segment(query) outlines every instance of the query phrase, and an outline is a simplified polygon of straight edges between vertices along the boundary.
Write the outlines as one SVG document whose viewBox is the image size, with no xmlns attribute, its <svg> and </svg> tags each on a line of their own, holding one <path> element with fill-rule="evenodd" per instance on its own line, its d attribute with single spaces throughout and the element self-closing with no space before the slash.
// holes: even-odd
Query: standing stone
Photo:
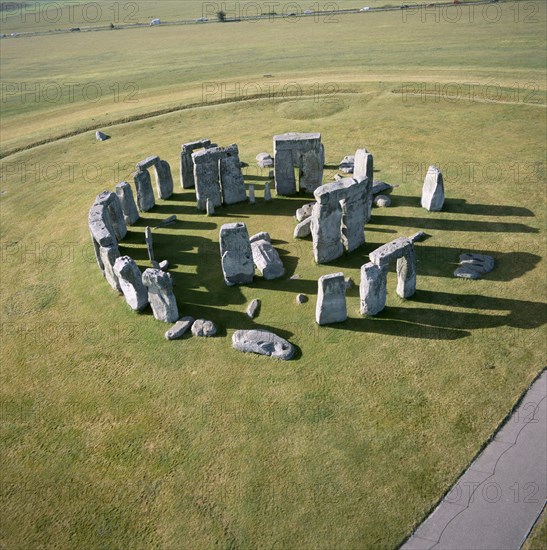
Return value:
<svg viewBox="0 0 547 550">
<path fill-rule="evenodd" d="M 355 154 L 355 162 L 353 176 L 356 180 L 361 181 L 367 178 L 367 199 L 366 222 L 370 221 L 372 209 L 373 193 L 372 194 L 373 178 L 373 155 L 366 149 L 358 149 Z"/>
<path fill-rule="evenodd" d="M 262 231 L 250 237 L 250 240 L 249 238 L 251 244 L 256 241 L 263 240 L 265 240 L 271 243 L 271 238 L 268 232 Z"/>
<path fill-rule="evenodd" d="M 318 293 L 316 309 L 316 322 L 320 325 L 341 322 L 347 320 L 346 289 L 343 272 L 321 276 L 318 281 Z"/>
<path fill-rule="evenodd" d="M 206 204 L 206 212 L 208 216 L 214 216 L 215 212 L 215 209 L 212 201 L 210 200 L 212 199 L 207 199 Z"/>
<path fill-rule="evenodd" d="M 402 298 L 409 298 L 415 294 L 416 290 L 416 258 L 413 246 L 410 246 L 405 255 L 397 260 L 397 294 Z"/>
<path fill-rule="evenodd" d="M 98 204 L 94 203 L 90 209 L 88 215 L 88 224 L 97 262 L 104 276 L 105 267 L 101 258 L 101 247 L 117 247 L 117 241 L 113 226 L 110 220 L 110 216 L 107 209 L 104 204 Z"/>
<path fill-rule="evenodd" d="M 253 256 L 247 228 L 245 224 L 241 222 L 225 224 L 220 228 L 220 246 L 221 260 L 225 283 L 230 286 L 249 283 L 253 282 L 254 272 Z"/>
<path fill-rule="evenodd" d="M 146 170 L 139 170 L 132 175 L 134 180 L 137 196 L 137 203 L 139 210 L 145 212 L 151 210 L 155 205 L 155 200 L 151 182 L 150 173 Z"/>
<path fill-rule="evenodd" d="M 256 240 L 251 243 L 252 255 L 254 264 L 266 280 L 270 280 L 282 277 L 285 273 L 284 267 L 278 253 L 269 241 L 263 240 Z"/>
<path fill-rule="evenodd" d="M 264 201 L 269 202 L 272 200 L 271 190 L 270 187 L 270 182 L 266 182 L 265 184 L 264 191 Z"/>
<path fill-rule="evenodd" d="M 160 321 L 174 323 L 179 318 L 179 314 L 175 296 L 173 292 L 173 285 L 171 277 L 166 273 L 158 269 L 150 268 L 145 270 L 142 277 L 142 281 L 144 285 L 148 290 L 148 298 L 155 318 Z"/>
<path fill-rule="evenodd" d="M 115 191 L 120 201 L 122 210 L 126 225 L 133 225 L 138 221 L 139 217 L 138 211 L 135 202 L 130 184 L 126 182 L 122 182 L 116 185 Z"/>
<path fill-rule="evenodd" d="M 151 168 L 157 164 L 160 160 L 159 156 L 155 155 L 151 156 L 150 156 L 143 160 L 139 161 L 136 165 L 137 170 L 147 170 Z"/>
<path fill-rule="evenodd" d="M 192 157 L 194 165 L 194 179 L 196 191 L 197 205 L 198 209 L 202 211 L 206 209 L 206 203 L 207 199 L 211 199 L 214 207 L 220 207 L 222 204 L 222 199 L 220 185 L 219 160 L 218 155 L 214 154 L 213 149 L 206 149 L 192 153 Z"/>
<path fill-rule="evenodd" d="M 387 284 L 387 276 L 388 266 L 380 267 L 373 263 L 369 262 L 361 267 L 360 293 L 360 312 L 364 315 L 376 315 L 384 309 L 386 304 Z"/>
<path fill-rule="evenodd" d="M 296 180 L 294 170 L 293 159 L 291 150 L 280 150 L 275 152 L 274 165 L 274 174 L 276 191 L 277 195 L 291 195 L 296 193 Z"/>
<path fill-rule="evenodd" d="M 196 150 L 206 148 L 211 146 L 211 143 L 209 139 L 204 139 L 193 142 L 183 144 L 181 148 L 180 167 L 180 180 L 181 186 L 185 189 L 195 188 L 194 173 L 194 166 L 192 158 L 192 153 Z"/>
<path fill-rule="evenodd" d="M 127 303 L 134 311 L 142 311 L 148 304 L 148 292 L 142 281 L 142 275 L 138 267 L 132 258 L 128 256 L 122 256 L 116 259 L 114 266 L 114 272 L 118 278 L 121 289 Z"/>
<path fill-rule="evenodd" d="M 105 191 L 96 196 L 95 202 L 96 205 L 102 205 L 105 209 L 105 215 L 107 215 L 110 221 L 110 226 L 113 228 L 115 236 L 118 241 L 122 240 L 127 234 L 127 229 L 122 209 L 120 200 L 115 193 L 109 191 Z"/>
<path fill-rule="evenodd" d="M 114 265 L 120 254 L 117 245 L 106 247 L 100 247 L 100 258 L 104 268 L 104 275 L 107 281 L 113 289 L 120 293 L 122 292 L 119 280 L 114 270 Z"/>
<path fill-rule="evenodd" d="M 422 190 L 421 206 L 429 211 L 441 211 L 444 204 L 444 187 L 442 174 L 436 166 L 431 165 L 428 169 Z"/>
<path fill-rule="evenodd" d="M 169 198 L 173 193 L 173 180 L 169 163 L 164 160 L 159 160 L 154 166 L 157 192 L 159 198 L 164 200 Z"/>
<path fill-rule="evenodd" d="M 293 233 L 294 238 L 304 238 L 308 237 L 311 233 L 312 218 L 310 217 L 305 219 L 296 226 Z"/>
<path fill-rule="evenodd" d="M 250 184 L 252 185 L 249 185 L 249 197 L 248 197 L 250 205 L 251 204 L 255 204 L 256 201 L 255 196 L 255 192 L 254 185 Z"/>
<path fill-rule="evenodd" d="M 235 143 L 225 148 L 219 148 L 218 153 L 220 156 L 219 162 L 220 182 L 222 193 L 222 200 L 225 205 L 230 205 L 246 201 L 245 185 L 239 157 L 238 148 Z"/>
<path fill-rule="evenodd" d="M 311 223 L 311 232 L 313 239 L 313 251 L 316 263 L 325 263 L 337 258 L 343 254 L 344 249 L 341 238 L 341 232 L 343 212 L 337 195 L 319 188 L 315 193 L 317 201 L 312 210 Z"/>
<path fill-rule="evenodd" d="M 365 241 L 365 235 L 364 230 L 368 205 L 367 186 L 367 180 L 363 181 L 356 180 L 352 178 L 346 178 L 335 184 L 337 187 L 341 182 L 343 185 L 343 198 L 341 202 L 343 214 L 342 227 L 342 242 L 346 251 L 351 252 L 361 246 Z"/>
<path fill-rule="evenodd" d="M 154 252 L 153 247 L 153 241 L 151 228 L 147 226 L 145 229 L 145 240 L 147 248 L 148 255 L 151 262 L 155 262 Z"/>
<path fill-rule="evenodd" d="M 323 170 L 323 165 L 321 161 L 320 153 L 317 149 L 312 149 L 307 151 L 302 155 L 300 175 L 299 181 L 300 191 L 304 191 L 308 193 L 312 193 L 322 184 Z"/>
</svg>

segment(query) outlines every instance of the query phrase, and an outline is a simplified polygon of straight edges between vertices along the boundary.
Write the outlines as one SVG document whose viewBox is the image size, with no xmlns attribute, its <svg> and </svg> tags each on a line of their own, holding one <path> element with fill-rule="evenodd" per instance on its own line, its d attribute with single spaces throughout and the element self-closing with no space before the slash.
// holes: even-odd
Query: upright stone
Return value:
<svg viewBox="0 0 547 550">
<path fill-rule="evenodd" d="M 192 153 L 197 150 L 209 147 L 212 142 L 208 139 L 204 139 L 193 142 L 190 142 L 182 145 L 181 149 L 180 166 L 180 176 L 181 186 L 185 189 L 195 188 L 194 173 L 194 166 L 192 158 Z"/>
<path fill-rule="evenodd" d="M 137 203 L 139 210 L 145 212 L 151 210 L 155 205 L 155 200 L 151 182 L 150 173 L 146 170 L 139 170 L 133 174 L 133 177 L 136 189 L 137 197 Z"/>
<path fill-rule="evenodd" d="M 147 248 L 148 256 L 151 262 L 155 262 L 153 243 L 152 232 L 150 227 L 146 227 L 145 230 L 145 240 Z"/>
<path fill-rule="evenodd" d="M 252 255 L 254 264 L 266 280 L 275 279 L 281 277 L 285 274 L 285 270 L 278 253 L 270 242 L 266 240 L 256 240 L 251 243 Z"/>
<path fill-rule="evenodd" d="M 318 281 L 318 293 L 316 309 L 316 322 L 320 325 L 341 322 L 347 320 L 346 291 L 346 287 L 343 273 L 342 272 L 321 276 Z"/>
<path fill-rule="evenodd" d="M 369 262 L 361 267 L 360 293 L 360 312 L 364 315 L 376 315 L 384 309 L 386 304 L 387 284 L 387 276 L 388 266 L 380 267 L 373 263 Z"/>
<path fill-rule="evenodd" d="M 270 187 L 270 182 L 266 182 L 265 184 L 264 191 L 264 201 L 269 202 L 272 200 L 271 190 Z"/>
<path fill-rule="evenodd" d="M 94 203 L 90 209 L 88 215 L 88 224 L 94 248 L 96 259 L 99 266 L 104 276 L 105 268 L 101 256 L 101 247 L 108 247 L 117 246 L 117 239 L 107 209 L 104 204 L 98 204 Z"/>
<path fill-rule="evenodd" d="M 143 160 L 138 162 L 136 165 L 137 170 L 148 170 L 148 169 L 153 167 L 154 166 L 159 162 L 160 158 L 156 155 L 148 157 L 147 158 Z"/>
<path fill-rule="evenodd" d="M 196 190 L 197 206 L 199 210 L 206 210 L 206 203 L 207 199 L 211 199 L 214 207 L 220 207 L 222 204 L 222 199 L 220 185 L 220 180 L 218 156 L 213 153 L 211 149 L 205 149 L 192 154 L 194 166 L 194 178 Z"/>
<path fill-rule="evenodd" d="M 440 171 L 436 166 L 433 165 L 429 167 L 427 172 L 422 190 L 421 206 L 429 211 L 441 211 L 444 204 L 444 186 L 442 173 Z"/>
<path fill-rule="evenodd" d="M 114 266 L 117 259 L 120 255 L 117 245 L 105 247 L 100 246 L 100 256 L 104 269 L 103 273 L 107 281 L 114 290 L 121 293 L 122 291 L 118 278 L 114 270 Z"/>
<path fill-rule="evenodd" d="M 370 221 L 372 211 L 373 197 L 372 189 L 373 185 L 373 155 L 366 149 L 358 149 L 355 154 L 355 161 L 353 175 L 354 179 L 361 181 L 367 178 L 367 199 L 366 222 Z"/>
<path fill-rule="evenodd" d="M 239 157 L 237 145 L 233 144 L 225 148 L 219 148 L 219 153 L 220 157 L 219 161 L 220 183 L 222 191 L 222 200 L 225 205 L 230 205 L 246 201 L 246 196 L 244 179 L 241 168 L 241 163 Z"/>
<path fill-rule="evenodd" d="M 339 194 L 330 191 L 335 184 L 329 184 L 315 190 L 316 204 L 312 207 L 311 224 L 311 232 L 313 239 L 313 251 L 316 263 L 325 263 L 342 256 L 344 249 L 341 237 L 342 220 L 343 214 Z"/>
<path fill-rule="evenodd" d="M 279 150 L 281 151 L 276 151 L 274 161 L 274 172 L 276 192 L 279 195 L 292 195 L 296 193 L 296 181 L 293 162 L 292 153 L 290 150 Z"/>
<path fill-rule="evenodd" d="M 312 193 L 322 184 L 323 170 L 323 165 L 320 152 L 316 149 L 310 149 L 302 154 L 300 174 L 299 184 L 300 190 L 308 193 Z"/>
<path fill-rule="evenodd" d="M 365 227 L 367 207 L 367 180 L 361 181 L 352 178 L 348 178 L 336 183 L 335 185 L 343 184 L 343 198 L 341 201 L 343 214 L 342 231 L 342 242 L 347 252 L 351 252 L 361 246 L 365 241 Z"/>
<path fill-rule="evenodd" d="M 158 269 L 150 268 L 145 270 L 142 277 L 142 281 L 144 285 L 148 290 L 148 298 L 155 318 L 160 321 L 172 323 L 178 320 L 179 316 L 178 309 L 175 296 L 173 292 L 173 285 L 171 277 L 166 273 Z"/>
<path fill-rule="evenodd" d="M 255 204 L 256 200 L 255 196 L 255 192 L 254 185 L 250 184 L 252 185 L 249 185 L 249 195 L 248 199 L 250 204 Z"/>
<path fill-rule="evenodd" d="M 154 166 L 157 192 L 159 198 L 164 200 L 169 198 L 173 193 L 173 180 L 169 163 L 164 160 L 159 160 Z"/>
<path fill-rule="evenodd" d="M 409 298 L 415 294 L 416 288 L 416 258 L 413 246 L 411 245 L 407 250 L 404 256 L 397 260 L 397 294 L 402 298 Z"/>
<path fill-rule="evenodd" d="M 121 289 L 127 303 L 134 311 L 142 311 L 148 304 L 148 292 L 142 281 L 142 275 L 138 267 L 132 258 L 128 256 L 122 256 L 116 259 L 114 266 L 114 272 L 118 278 Z"/>
<path fill-rule="evenodd" d="M 244 284 L 252 282 L 254 274 L 253 256 L 247 228 L 245 224 L 241 222 L 225 224 L 220 228 L 220 248 L 222 268 L 225 282 L 229 287 L 238 284 Z"/>
<path fill-rule="evenodd" d="M 124 218 L 127 225 L 133 225 L 138 221 L 139 217 L 138 211 L 135 202 L 130 184 L 124 181 L 118 184 L 115 189 L 117 195 L 120 201 Z"/>
<path fill-rule="evenodd" d="M 105 212 L 109 219 L 117 241 L 119 241 L 125 237 L 127 233 L 127 229 L 120 201 L 118 197 L 115 193 L 109 191 L 105 191 L 96 196 L 95 204 L 104 206 Z"/>
</svg>

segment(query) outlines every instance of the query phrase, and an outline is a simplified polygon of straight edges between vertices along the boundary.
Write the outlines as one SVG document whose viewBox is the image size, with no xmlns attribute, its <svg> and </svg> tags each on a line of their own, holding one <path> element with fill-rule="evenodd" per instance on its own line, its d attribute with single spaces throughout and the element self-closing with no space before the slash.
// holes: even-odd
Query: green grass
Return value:
<svg viewBox="0 0 547 550">
<path fill-rule="evenodd" d="M 543 94 L 545 8 L 539 25 L 514 25 L 509 17 L 496 25 L 443 24 L 426 29 L 419 21 L 402 26 L 399 14 L 380 15 L 370 33 L 360 33 L 357 22 L 331 26 L 299 25 L 299 48 L 285 49 L 294 35 L 287 25 L 255 24 L 238 43 L 228 26 L 180 34 L 175 28 L 160 29 L 162 41 L 142 39 L 146 30 L 104 34 L 104 41 L 69 35 L 2 42 L 2 73 L 5 80 L 76 79 L 106 83 L 138 81 L 139 104 L 75 102 L 26 106 L 10 100 L 2 124 L 2 149 L 23 148 L 40 139 L 161 108 L 178 108 L 169 114 L 108 127 L 112 139 L 98 144 L 90 131 L 4 157 L 0 202 L 2 353 L 2 546 L 8 548 L 60 547 L 119 548 L 389 548 L 398 545 L 423 518 L 464 469 L 545 362 L 544 103 L 443 101 L 392 92 L 407 82 L 496 82 L 514 92 L 514 82 L 539 82 Z M 277 198 L 268 205 L 261 200 L 264 175 L 253 169 L 255 154 L 270 149 L 273 134 L 290 131 L 321 131 L 327 154 L 326 181 L 343 156 L 364 145 L 375 154 L 376 177 L 398 184 L 391 209 L 375 210 L 363 248 L 327 266 L 314 265 L 310 241 L 293 241 L 293 213 L 308 197 Z M 219 337 L 166 342 L 162 337 L 167 327 L 149 314 L 134 315 L 100 276 L 88 237 L 87 211 L 97 193 L 130 176 L 136 161 L 155 153 L 170 162 L 177 185 L 174 200 L 162 201 L 131 230 L 121 247 L 145 269 L 144 227 L 175 213 L 180 221 L 155 233 L 156 257 L 170 260 L 181 314 L 213 319 L 221 329 Z M 412 300 L 400 300 L 394 292 L 395 273 L 389 273 L 387 309 L 374 319 L 360 318 L 358 289 L 348 292 L 348 322 L 320 328 L 313 321 L 318 276 L 340 270 L 358 282 L 359 269 L 375 246 L 422 229 L 433 237 L 417 246 L 418 292 Z M 257 186 L 258 203 L 219 209 L 214 219 L 196 213 L 194 197 L 177 184 L 180 143 L 206 136 L 221 144 L 238 142 L 248 182 Z M 236 219 L 246 222 L 251 233 L 269 230 L 288 270 L 286 279 L 228 288 L 223 284 L 218 249 L 219 225 Z M 339 92 L 298 99 L 281 97 L 184 108 L 200 99 L 202 81 L 253 82 L 267 72 L 278 82 L 298 82 L 313 95 L 315 83 L 337 82 Z M 253 327 L 270 328 L 298 346 L 297 360 L 285 363 L 238 353 L 229 346 L 233 330 Z M 442 213 L 427 213 L 418 206 L 423 176 L 431 161 L 445 167 L 446 207 Z M 495 255 L 498 267 L 480 281 L 468 282 L 451 277 L 460 251 L 484 251 Z M 263 300 L 260 316 L 251 322 L 243 311 L 253 297 Z M 199 38 L 203 47 L 192 57 L 182 55 Z M 298 307 L 294 298 L 300 291 L 310 295 L 310 302 Z M 91 61 L 91 43 L 102 64 Z M 231 46 L 231 62 L 220 54 Z"/>
</svg>

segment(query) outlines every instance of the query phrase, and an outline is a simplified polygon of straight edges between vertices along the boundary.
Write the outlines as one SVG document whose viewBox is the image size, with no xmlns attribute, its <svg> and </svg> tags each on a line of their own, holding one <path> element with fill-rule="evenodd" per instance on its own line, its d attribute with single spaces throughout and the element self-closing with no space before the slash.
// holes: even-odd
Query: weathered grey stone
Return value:
<svg viewBox="0 0 547 550">
<path fill-rule="evenodd" d="M 110 138 L 110 136 L 100 131 L 96 131 L 96 140 L 100 141 L 104 141 Z"/>
<path fill-rule="evenodd" d="M 212 321 L 203 319 L 196 319 L 192 325 L 191 329 L 193 336 L 200 337 L 210 337 L 214 336 L 217 332 L 217 327 Z"/>
<path fill-rule="evenodd" d="M 373 183 L 373 155 L 365 149 L 358 149 L 355 154 L 355 163 L 353 177 L 360 182 L 366 178 L 367 182 L 367 189 L 366 193 L 367 197 L 367 205 L 365 222 L 368 222 L 371 217 L 373 195 L 372 191 Z"/>
<path fill-rule="evenodd" d="M 155 205 L 155 199 L 152 187 L 150 175 L 147 170 L 139 170 L 133 174 L 137 197 L 137 205 L 140 211 L 144 211 L 145 212 L 151 210 Z"/>
<path fill-rule="evenodd" d="M 397 294 L 402 298 L 409 298 L 415 294 L 416 288 L 416 258 L 412 244 L 403 257 L 399 258 L 397 261 Z"/>
<path fill-rule="evenodd" d="M 246 196 L 244 178 L 242 173 L 237 145 L 233 144 L 228 147 L 218 149 L 219 159 L 220 182 L 222 193 L 223 202 L 226 206 L 246 201 Z"/>
<path fill-rule="evenodd" d="M 138 171 L 142 171 L 147 170 L 152 167 L 156 165 L 160 160 L 161 159 L 157 156 L 150 156 L 136 164 L 136 167 Z"/>
<path fill-rule="evenodd" d="M 391 199 L 389 196 L 380 194 L 374 197 L 373 204 L 378 207 L 383 208 L 391 206 Z"/>
<path fill-rule="evenodd" d="M 114 193 L 109 191 L 105 191 L 96 196 L 94 205 L 102 205 L 105 209 L 104 215 L 106 215 L 110 221 L 110 227 L 114 230 L 114 234 L 118 242 L 126 236 L 127 232 L 127 228 L 119 197 Z"/>
<path fill-rule="evenodd" d="M 391 193 L 396 186 L 394 186 L 380 180 L 374 180 L 372 186 L 372 194 L 375 195 L 382 194 L 387 195 Z"/>
<path fill-rule="evenodd" d="M 250 204 L 255 204 L 256 201 L 255 196 L 255 192 L 254 185 L 250 184 L 252 185 L 249 185 L 248 194 L 248 200 Z"/>
<path fill-rule="evenodd" d="M 410 242 L 413 243 L 424 240 L 428 235 L 424 232 L 423 231 L 419 231 L 409 237 Z"/>
<path fill-rule="evenodd" d="M 341 322 L 347 320 L 346 289 L 343 272 L 321 276 L 318 281 L 318 294 L 316 308 L 316 322 L 320 325 Z"/>
<path fill-rule="evenodd" d="M 215 209 L 212 201 L 208 198 L 206 202 L 206 212 L 208 216 L 214 216 L 215 214 Z"/>
<path fill-rule="evenodd" d="M 459 278 L 472 279 L 481 279 L 481 274 L 470 266 L 469 264 L 458 267 L 454 272 L 454 276 Z"/>
<path fill-rule="evenodd" d="M 253 235 L 249 238 L 250 243 L 261 240 L 265 240 L 269 242 L 271 242 L 271 238 L 268 232 L 263 231 Z"/>
<path fill-rule="evenodd" d="M 273 159 L 269 153 L 265 152 L 264 152 L 257 155 L 256 159 L 258 167 L 263 168 L 265 168 L 270 167 L 274 165 L 274 163 Z"/>
<path fill-rule="evenodd" d="M 155 176 L 157 193 L 159 198 L 164 200 L 169 198 L 173 193 L 173 180 L 169 163 L 164 160 L 159 160 L 153 165 Z"/>
<path fill-rule="evenodd" d="M 269 158 L 271 159 L 272 158 L 269 152 L 261 152 L 255 157 L 257 162 Z"/>
<path fill-rule="evenodd" d="M 122 292 L 119 280 L 114 270 L 114 265 L 117 259 L 120 255 L 117 245 L 106 247 L 101 246 L 99 250 L 100 257 L 103 268 L 103 273 L 107 281 L 113 289 L 120 293 Z"/>
<path fill-rule="evenodd" d="M 194 173 L 194 167 L 192 158 L 192 154 L 195 150 L 206 148 L 211 146 L 211 143 L 209 139 L 204 139 L 193 142 L 183 144 L 181 148 L 180 165 L 180 178 L 181 186 L 185 189 L 195 188 Z"/>
<path fill-rule="evenodd" d="M 106 207 L 102 204 L 94 204 L 90 209 L 88 215 L 88 224 L 93 244 L 97 262 L 104 275 L 104 265 L 102 261 L 100 251 L 101 247 L 108 247 L 117 246 L 117 241 L 113 227 Z"/>
<path fill-rule="evenodd" d="M 313 206 L 315 205 L 315 202 L 311 203 L 309 203 L 304 205 L 298 209 L 297 208 L 295 216 L 298 222 L 300 222 L 304 220 L 312 215 Z"/>
<path fill-rule="evenodd" d="M 360 295 L 360 312 L 364 315 L 376 315 L 384 309 L 386 304 L 387 284 L 387 278 L 388 264 L 381 268 L 374 263 L 370 262 L 361 266 Z"/>
<path fill-rule="evenodd" d="M 444 187 L 442 174 L 436 166 L 431 165 L 428 169 L 423 185 L 421 203 L 422 207 L 430 211 L 441 211 L 444 204 Z"/>
<path fill-rule="evenodd" d="M 295 350 L 293 346 L 286 340 L 266 330 L 237 330 L 232 337 L 232 345 L 234 349 L 244 352 L 253 353 L 272 357 L 283 360 L 289 360 L 294 356 Z"/>
<path fill-rule="evenodd" d="M 265 184 L 264 191 L 264 199 L 266 202 L 270 202 L 272 199 L 270 184 L 270 182 L 266 182 Z"/>
<path fill-rule="evenodd" d="M 220 246 L 221 260 L 225 283 L 229 286 L 240 284 L 244 284 L 252 282 L 254 275 L 253 255 L 246 225 L 240 221 L 236 223 L 224 224 L 220 229 Z"/>
<path fill-rule="evenodd" d="M 173 290 L 172 280 L 169 274 L 164 272 L 159 269 L 149 268 L 144 271 L 142 278 L 143 284 L 148 290 L 148 299 L 152 309 L 154 317 L 160 321 L 173 323 L 179 319 L 179 314 L 176 299 Z"/>
<path fill-rule="evenodd" d="M 462 267 L 468 267 L 482 274 L 487 273 L 493 270 L 495 266 L 495 260 L 492 256 L 481 254 L 470 253 L 466 253 L 459 256 L 460 263 Z"/>
<path fill-rule="evenodd" d="M 167 226 L 168 225 L 177 221 L 177 216 L 175 215 L 171 215 L 163 220 L 157 225 L 153 228 L 156 229 Z"/>
<path fill-rule="evenodd" d="M 136 311 L 142 311 L 148 304 L 148 292 L 142 281 L 142 275 L 138 267 L 132 258 L 128 256 L 121 256 L 116 259 L 113 268 L 114 274 L 117 276 L 121 290 L 129 307 Z"/>
<path fill-rule="evenodd" d="M 277 195 L 291 195 L 296 193 L 296 179 L 294 171 L 293 158 L 291 150 L 281 150 L 275 152 L 274 165 L 274 172 L 275 186 Z"/>
<path fill-rule="evenodd" d="M 369 256 L 370 260 L 378 266 L 382 266 L 388 264 L 392 261 L 397 260 L 405 255 L 412 248 L 412 244 L 410 240 L 404 237 L 400 237 L 386 244 L 379 247 L 370 253 Z"/>
<path fill-rule="evenodd" d="M 249 304 L 246 310 L 246 313 L 249 318 L 254 319 L 258 314 L 261 305 L 261 301 L 258 299 L 253 299 Z"/>
<path fill-rule="evenodd" d="M 168 260 L 164 260 L 160 262 L 159 261 L 158 267 L 163 271 L 167 271 L 169 267 L 169 262 Z"/>
<path fill-rule="evenodd" d="M 352 173 L 354 170 L 355 158 L 352 154 L 352 156 L 345 156 L 342 160 L 339 165 L 339 169 L 343 172 L 347 174 Z"/>
<path fill-rule="evenodd" d="M 151 228 L 147 226 L 145 229 L 145 241 L 146 243 L 148 256 L 151 262 L 154 262 L 155 260 L 153 245 L 153 241 Z"/>
<path fill-rule="evenodd" d="M 299 178 L 299 185 L 300 191 L 304 191 L 308 193 L 312 193 L 322 184 L 323 170 L 323 166 L 320 155 L 320 151 L 316 149 L 311 149 L 304 152 L 301 156 Z"/>
<path fill-rule="evenodd" d="M 170 340 L 180 339 L 191 327 L 194 322 L 193 318 L 189 316 L 185 316 L 178 320 L 169 330 L 165 332 L 165 339 Z"/>
<path fill-rule="evenodd" d="M 299 274 L 293 274 L 290 278 L 289 276 L 289 280 L 298 280 L 302 278 L 303 277 Z"/>
<path fill-rule="evenodd" d="M 312 218 L 308 217 L 302 221 L 295 227 L 293 235 L 294 235 L 294 238 L 304 238 L 308 237 L 311 233 Z"/>
<path fill-rule="evenodd" d="M 346 290 L 349 290 L 353 288 L 354 284 L 354 282 L 352 278 L 351 277 L 347 277 L 346 279 L 345 277 L 345 282 Z"/>
<path fill-rule="evenodd" d="M 196 191 L 197 204 L 198 210 L 205 210 L 207 198 L 211 200 L 214 207 L 220 207 L 222 203 L 222 198 L 220 186 L 219 158 L 216 149 L 205 149 L 192 153 L 192 158 L 194 166 L 194 179 Z"/>
<path fill-rule="evenodd" d="M 130 184 L 124 181 L 116 185 L 115 191 L 120 201 L 121 207 L 126 225 L 133 225 L 139 220 L 139 216 L 132 190 Z"/>
<path fill-rule="evenodd" d="M 271 280 L 281 277 L 286 273 L 278 253 L 269 241 L 263 240 L 258 240 L 251 243 L 252 255 L 254 264 L 266 280 Z"/>
<path fill-rule="evenodd" d="M 308 302 L 309 299 L 307 295 L 300 293 L 296 296 L 296 301 L 298 305 Z"/>
</svg>

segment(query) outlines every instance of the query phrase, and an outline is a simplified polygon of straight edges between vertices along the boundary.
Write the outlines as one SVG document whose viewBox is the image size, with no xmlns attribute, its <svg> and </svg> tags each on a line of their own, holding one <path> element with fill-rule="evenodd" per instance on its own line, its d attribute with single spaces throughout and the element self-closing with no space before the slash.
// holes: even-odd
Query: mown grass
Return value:
<svg viewBox="0 0 547 550">
<path fill-rule="evenodd" d="M 391 92 L 405 82 L 434 82 L 443 55 L 426 52 L 424 69 L 405 67 L 396 78 L 398 53 L 388 53 L 402 31 L 398 19 L 387 19 L 374 48 L 386 54 L 374 72 L 347 56 L 343 64 L 354 69 L 343 74 L 352 92 L 300 100 L 264 99 L 190 109 L 108 128 L 112 139 L 99 144 L 89 132 L 4 158 L 0 201 L 2 330 L 2 545 L 8 548 L 48 547 L 347 548 L 394 547 L 404 539 L 462 471 L 545 362 L 544 107 L 522 103 L 443 101 Z M 332 176 L 341 157 L 364 145 L 375 153 L 376 177 L 398 184 L 391 209 L 375 210 L 363 248 L 327 266 L 314 265 L 309 241 L 293 241 L 293 211 L 309 197 L 276 198 L 270 205 L 260 200 L 266 175 L 253 168 L 255 154 L 271 148 L 271 136 L 289 130 L 322 132 L 327 154 L 326 180 Z M 87 211 L 97 193 L 129 177 L 136 161 L 155 153 L 172 163 L 177 194 L 142 217 L 121 246 L 145 268 L 144 227 L 175 213 L 180 221 L 155 233 L 156 256 L 171 262 L 181 314 L 213 319 L 221 329 L 219 338 L 165 342 L 166 326 L 147 313 L 135 316 L 99 275 L 86 227 Z M 405 302 L 394 294 L 395 273 L 389 273 L 388 308 L 375 319 L 360 318 L 358 290 L 348 292 L 349 321 L 321 329 L 313 323 L 317 277 L 340 269 L 358 283 L 360 267 L 375 246 L 423 228 L 432 238 L 418 245 L 418 293 Z M 203 136 L 222 144 L 239 143 L 247 181 L 257 187 L 258 203 L 220 209 L 213 219 L 197 213 L 192 193 L 177 186 L 179 144 Z M 514 58 L 529 57 L 521 77 L 535 79 L 542 69 L 542 56 L 529 54 L 543 40 L 531 27 L 523 28 L 507 25 L 468 29 L 466 49 L 461 46 L 462 28 L 445 24 L 441 31 L 449 82 L 474 74 L 495 75 L 509 86 L 515 73 L 482 52 L 481 68 L 477 48 L 486 44 L 509 59 L 511 37 Z M 288 270 L 286 279 L 227 289 L 222 283 L 218 250 L 218 230 L 222 222 L 244 220 L 250 231 L 269 230 Z M 297 360 L 285 363 L 239 353 L 229 347 L 232 330 L 258 326 L 272 329 L 298 345 Z M 12 112 L 6 142 L 24 143 L 24 132 L 15 133 L 16 122 L 29 129 L 27 141 L 45 133 L 42 121 L 62 117 L 52 128 L 74 127 L 99 113 L 82 104 L 54 111 Z M 302 82 L 330 82 L 338 27 L 323 30 L 321 48 L 310 25 L 306 47 L 325 62 L 308 67 Z M 423 176 L 431 161 L 445 168 L 447 204 L 443 213 L 427 213 L 418 206 Z M 469 282 L 451 277 L 460 252 L 474 250 L 493 254 L 498 267 L 481 281 Z M 247 44 L 260 42 L 263 57 L 279 38 L 265 26 Z M 150 105 L 176 103 L 163 82 L 150 91 Z M 260 316 L 253 322 L 243 312 L 252 297 L 263 300 Z M 236 79 L 243 66 L 224 67 L 218 77 Z M 310 302 L 297 307 L 294 296 L 301 291 L 310 295 Z M 417 37 L 409 52 L 424 48 L 430 38 Z M 124 68 L 113 59 L 103 74 Z M 287 58 L 287 80 L 298 62 Z M 198 92 L 194 82 L 180 104 Z M 198 58 L 194 59 L 194 80 L 199 83 Z M 170 60 L 179 56 L 169 41 Z M 127 43 L 119 42 L 121 64 Z"/>
</svg>

